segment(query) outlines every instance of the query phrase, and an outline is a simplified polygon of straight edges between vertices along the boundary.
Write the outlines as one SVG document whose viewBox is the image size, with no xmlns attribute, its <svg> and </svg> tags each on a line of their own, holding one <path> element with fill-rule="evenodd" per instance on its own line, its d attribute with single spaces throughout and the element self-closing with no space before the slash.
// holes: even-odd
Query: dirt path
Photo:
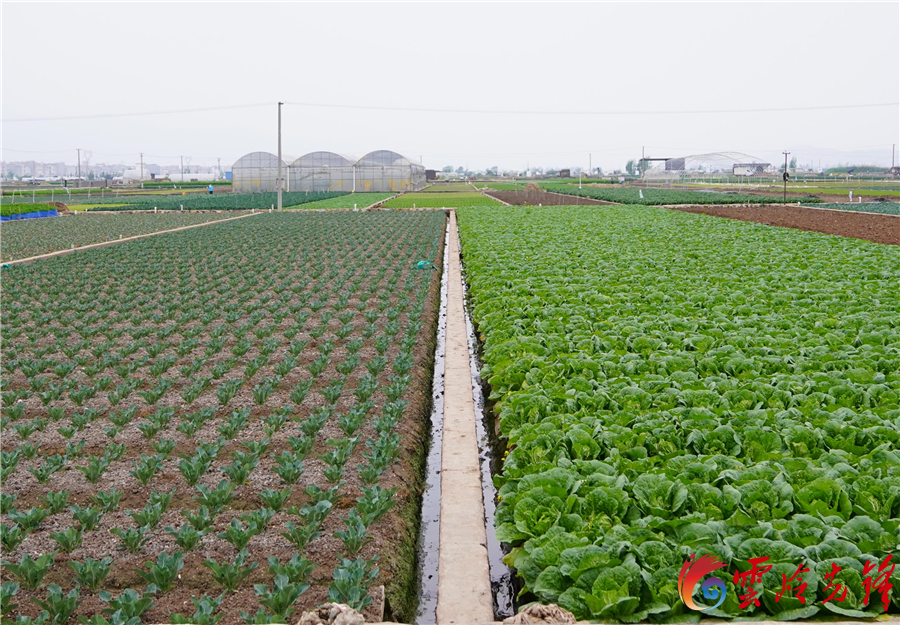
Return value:
<svg viewBox="0 0 900 625">
<path fill-rule="evenodd" d="M 455 623 L 488 623 L 493 621 L 493 604 L 486 539 L 479 459 L 462 284 L 459 241 L 455 211 L 450 211 L 450 230 L 444 412 L 442 451 L 439 572 L 437 614 L 437 625 Z"/>
<path fill-rule="evenodd" d="M 896 216 L 827 209 L 812 208 L 790 205 L 726 206 L 669 206 L 668 208 L 685 212 L 698 213 L 741 220 L 861 239 L 886 244 L 900 245 L 900 217 Z"/>
</svg>

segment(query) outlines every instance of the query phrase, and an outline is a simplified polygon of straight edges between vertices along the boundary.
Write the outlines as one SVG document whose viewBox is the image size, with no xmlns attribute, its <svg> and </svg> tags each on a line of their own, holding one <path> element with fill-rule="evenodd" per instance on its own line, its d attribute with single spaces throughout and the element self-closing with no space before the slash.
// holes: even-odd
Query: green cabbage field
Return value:
<svg viewBox="0 0 900 625">
<path fill-rule="evenodd" d="M 727 590 L 723 604 L 705 614 L 727 618 L 871 617 L 900 611 L 900 575 L 886 565 L 900 561 L 900 251 L 894 246 L 646 207 L 572 207 L 564 208 L 484 208 L 459 210 L 458 216 L 472 315 L 483 346 L 483 373 L 508 451 L 496 480 L 500 499 L 496 514 L 498 538 L 512 548 L 506 558 L 523 583 L 520 601 L 556 602 L 582 619 L 629 622 L 698 619 L 679 598 L 678 572 L 689 555 L 713 554 L 729 565 L 719 573 Z M 748 573 L 750 558 L 767 558 L 772 571 L 743 587 L 731 572 Z M 873 586 L 866 606 L 864 584 L 867 574 Z"/>
<path fill-rule="evenodd" d="M 547 191 L 625 204 L 660 205 L 689 204 L 763 204 L 782 203 L 782 196 L 767 196 L 744 194 L 729 192 L 709 192 L 647 188 L 643 189 L 616 186 L 606 187 L 584 187 L 580 189 L 574 185 L 540 185 Z M 816 204 L 822 200 L 808 197 L 803 203 Z"/>
</svg>

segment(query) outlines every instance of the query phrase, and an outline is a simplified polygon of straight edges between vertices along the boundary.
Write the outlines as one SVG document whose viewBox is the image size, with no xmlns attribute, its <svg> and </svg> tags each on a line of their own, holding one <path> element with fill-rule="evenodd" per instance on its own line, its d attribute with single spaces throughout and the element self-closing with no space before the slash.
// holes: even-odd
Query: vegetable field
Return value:
<svg viewBox="0 0 900 625">
<path fill-rule="evenodd" d="M 384 208 L 447 208 L 477 206 L 499 206 L 499 202 L 477 192 L 462 192 L 428 193 L 416 192 L 414 193 L 405 193 L 384 203 Z"/>
<path fill-rule="evenodd" d="M 557 603 L 580 618 L 608 621 L 697 619 L 678 596 L 679 569 L 691 554 L 711 554 L 723 559 L 724 603 L 705 613 L 720 617 L 867 617 L 900 612 L 900 575 L 890 568 L 900 557 L 900 250 L 894 246 L 646 207 L 503 208 L 458 211 L 473 318 L 484 347 L 482 372 L 509 451 L 499 474 L 498 537 L 513 548 L 507 558 L 524 584 L 521 599 Z M 731 573 L 748 574 L 752 558 L 769 558 L 770 572 L 742 587 Z M 866 606 L 863 582 L 871 567 L 894 585 L 888 598 L 876 581 Z M 695 599 L 711 606 L 701 594 L 697 583 Z M 842 600 L 827 600 L 844 588 Z"/>
<path fill-rule="evenodd" d="M 182 206 L 184 210 L 234 210 L 267 209 L 277 204 L 277 193 L 235 193 L 223 192 L 218 194 L 189 193 L 184 195 L 141 196 L 133 198 L 127 196 L 111 197 L 106 200 L 119 205 L 115 206 L 97 205 L 99 209 L 106 211 L 117 211 L 152 210 L 156 208 L 161 211 L 179 211 Z M 312 202 L 348 195 L 344 192 L 289 192 L 283 194 L 283 207 L 290 207 Z"/>
<path fill-rule="evenodd" d="M 427 187 L 420 192 L 424 193 L 447 192 L 469 192 L 473 189 L 472 185 L 467 182 L 437 182 Z"/>
<path fill-rule="evenodd" d="M 98 243 L 235 217 L 243 213 L 184 213 L 180 212 L 155 214 L 86 215 L 6 222 L 0 228 L 0 260 L 7 261 Z"/>
<path fill-rule="evenodd" d="M 440 272 L 415 268 L 422 259 L 440 266 L 445 214 L 437 212 L 267 214 L 4 269 L 2 376 L 2 489 L 3 611 L 23 623 L 66 623 L 74 613 L 93 623 L 293 623 L 302 611 L 330 599 L 355 606 L 371 618 L 379 616 L 386 595 L 396 619 L 409 619 L 415 603 L 414 557 L 422 458 L 427 438 L 431 364 Z"/>
<path fill-rule="evenodd" d="M 735 193 L 671 190 L 647 188 L 643 189 L 628 187 L 579 187 L 572 185 L 541 185 L 547 191 L 626 204 L 658 205 L 677 204 L 761 204 L 782 203 L 782 196 L 763 196 Z M 810 198 L 803 201 L 808 204 L 817 204 L 820 200 Z M 643 198 L 639 197 L 642 192 Z"/>
<path fill-rule="evenodd" d="M 864 202 L 860 203 L 825 203 L 813 205 L 816 208 L 824 208 L 836 210 L 846 210 L 871 213 L 893 215 L 900 215 L 900 203 L 894 202 Z"/>
<path fill-rule="evenodd" d="M 365 208 L 377 202 L 390 198 L 394 194 L 388 193 L 355 193 L 298 205 L 287 208 L 312 209 L 351 209 L 355 206 L 359 209 Z"/>
</svg>

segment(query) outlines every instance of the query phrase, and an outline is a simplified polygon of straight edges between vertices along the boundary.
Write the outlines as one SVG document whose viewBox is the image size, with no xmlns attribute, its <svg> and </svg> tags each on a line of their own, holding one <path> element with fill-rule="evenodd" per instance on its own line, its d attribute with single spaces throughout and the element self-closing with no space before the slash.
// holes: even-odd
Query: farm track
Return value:
<svg viewBox="0 0 900 625">
<path fill-rule="evenodd" d="M 729 206 L 695 205 L 666 207 L 671 209 L 739 220 L 861 239 L 884 244 L 900 245 L 900 220 L 897 216 L 822 209 L 788 205 Z"/>
</svg>

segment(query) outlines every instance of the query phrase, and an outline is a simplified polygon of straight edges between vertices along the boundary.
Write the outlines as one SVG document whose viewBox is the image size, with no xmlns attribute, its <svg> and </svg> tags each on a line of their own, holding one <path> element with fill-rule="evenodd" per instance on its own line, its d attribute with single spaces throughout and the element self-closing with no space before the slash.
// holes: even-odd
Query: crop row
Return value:
<svg viewBox="0 0 900 625">
<path fill-rule="evenodd" d="M 643 189 L 628 187 L 579 187 L 572 185 L 541 185 L 547 191 L 626 204 L 657 205 L 688 204 L 765 204 L 782 203 L 782 197 L 744 194 L 732 192 L 692 191 L 647 188 Z M 821 201 L 811 198 L 804 201 L 808 203 L 817 203 Z"/>
<path fill-rule="evenodd" d="M 478 192 L 462 192 L 428 193 L 416 192 L 414 193 L 405 193 L 384 203 L 384 208 L 447 208 L 477 206 L 498 206 L 499 202 Z"/>
<path fill-rule="evenodd" d="M 238 216 L 234 213 L 194 213 L 168 212 L 159 214 L 91 215 L 87 213 L 69 217 L 60 217 L 17 221 L 4 223 L 0 240 L 0 260 L 7 261 L 78 247 L 192 225 Z"/>
<path fill-rule="evenodd" d="M 900 574 L 885 573 L 894 586 L 893 594 L 872 590 L 872 601 L 864 604 L 863 571 L 900 556 L 900 303 L 897 247 L 645 207 L 569 208 L 460 210 L 459 221 L 474 321 L 484 342 L 483 374 L 509 453 L 497 478 L 500 499 L 495 520 L 499 539 L 513 547 L 507 558 L 523 581 L 522 599 L 557 603 L 582 618 L 627 621 L 691 618 L 678 593 L 678 570 L 691 554 L 717 556 L 728 565 L 725 603 L 706 613 L 721 617 L 809 618 L 817 613 L 869 618 L 900 606 Z M 732 571 L 748 572 L 750 558 L 768 558 L 773 570 L 747 589 L 733 582 Z M 803 564 L 808 570 L 796 578 L 799 593 L 782 596 L 784 582 Z M 847 588 L 845 600 L 822 603 L 835 588 Z M 755 594 L 760 603 L 742 607 L 740 597 Z"/>
<path fill-rule="evenodd" d="M 6 270 L 3 318 L 2 533 L 5 572 L 4 606 L 16 591 L 20 617 L 64 623 L 72 613 L 101 622 L 179 622 L 286 622 L 292 613 L 330 599 L 379 613 L 381 597 L 371 606 L 370 586 L 384 583 L 396 615 L 409 615 L 415 533 L 409 508 L 414 505 L 428 398 L 427 351 L 435 310 L 428 304 L 437 287 L 437 272 L 416 270 L 418 260 L 438 262 L 444 215 L 438 213 L 277 213 L 105 248 Z"/>
</svg>

